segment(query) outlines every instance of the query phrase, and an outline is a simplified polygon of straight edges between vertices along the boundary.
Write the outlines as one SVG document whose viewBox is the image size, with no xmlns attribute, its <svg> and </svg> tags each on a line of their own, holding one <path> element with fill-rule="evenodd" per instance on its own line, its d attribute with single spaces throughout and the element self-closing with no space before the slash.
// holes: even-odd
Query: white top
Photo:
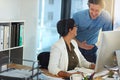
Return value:
<svg viewBox="0 0 120 80">
<path fill-rule="evenodd" d="M 58 72 L 63 71 L 67 71 L 68 67 L 68 55 L 66 45 L 62 36 L 56 43 L 52 46 L 50 54 L 50 58 L 48 68 L 49 72 L 55 75 L 57 75 Z M 79 65 L 77 66 L 82 67 L 90 68 L 89 67 L 89 66 L 91 63 L 87 61 L 86 60 L 82 55 L 78 48 L 78 46 L 75 40 L 72 40 L 71 42 L 75 48 L 74 49 L 75 52 L 78 57 L 79 61 Z"/>
</svg>

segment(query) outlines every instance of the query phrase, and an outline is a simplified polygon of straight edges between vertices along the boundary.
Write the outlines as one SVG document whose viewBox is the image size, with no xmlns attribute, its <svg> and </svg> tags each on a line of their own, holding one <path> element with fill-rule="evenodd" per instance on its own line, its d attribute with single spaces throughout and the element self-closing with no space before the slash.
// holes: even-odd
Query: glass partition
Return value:
<svg viewBox="0 0 120 80">
<path fill-rule="evenodd" d="M 115 0 L 115 2 L 114 6 L 115 4 L 114 9 L 115 7 L 114 12 L 114 30 L 119 30 L 120 32 L 120 12 L 119 8 L 120 4 L 120 0 Z"/>
<path fill-rule="evenodd" d="M 38 40 L 37 38 L 38 42 L 37 44 L 38 52 L 39 53 L 43 51 L 49 51 L 52 45 L 59 39 L 59 34 L 58 36 L 56 25 L 58 21 L 59 19 L 60 21 L 61 9 L 61 0 L 40 0 L 39 5 L 40 3 L 39 7 L 40 5 L 39 10 L 39 18 L 38 33 Z"/>
</svg>

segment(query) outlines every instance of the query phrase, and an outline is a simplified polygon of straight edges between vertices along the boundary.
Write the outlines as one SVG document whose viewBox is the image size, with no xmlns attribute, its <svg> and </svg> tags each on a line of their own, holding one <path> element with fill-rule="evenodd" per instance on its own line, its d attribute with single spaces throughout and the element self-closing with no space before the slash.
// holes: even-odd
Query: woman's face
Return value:
<svg viewBox="0 0 120 80">
<path fill-rule="evenodd" d="M 90 16 L 92 19 L 96 19 L 100 14 L 102 9 L 100 5 L 90 3 L 89 6 L 89 10 Z"/>
<path fill-rule="evenodd" d="M 71 31 L 71 35 L 73 35 L 73 37 L 77 36 L 77 28 L 75 24 L 73 28 Z"/>
</svg>

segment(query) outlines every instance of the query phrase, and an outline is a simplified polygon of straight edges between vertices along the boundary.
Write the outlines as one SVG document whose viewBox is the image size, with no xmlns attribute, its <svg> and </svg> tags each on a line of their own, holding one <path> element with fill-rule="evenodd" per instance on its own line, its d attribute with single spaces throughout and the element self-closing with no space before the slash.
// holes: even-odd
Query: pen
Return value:
<svg viewBox="0 0 120 80">
<path fill-rule="evenodd" d="M 82 75 L 83 79 L 85 77 L 83 72 L 77 71 L 78 72 Z"/>
<path fill-rule="evenodd" d="M 89 79 L 90 80 L 92 80 L 95 73 L 94 71 L 90 76 Z"/>
</svg>

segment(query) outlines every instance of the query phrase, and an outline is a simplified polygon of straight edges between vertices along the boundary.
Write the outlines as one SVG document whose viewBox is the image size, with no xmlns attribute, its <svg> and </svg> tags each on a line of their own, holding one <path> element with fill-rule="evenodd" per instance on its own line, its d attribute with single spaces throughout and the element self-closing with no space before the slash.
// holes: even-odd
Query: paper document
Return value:
<svg viewBox="0 0 120 80">
<path fill-rule="evenodd" d="M 67 71 L 70 73 L 77 72 L 78 71 L 83 72 L 84 75 L 90 75 L 95 72 L 94 71 L 94 70 L 82 67 L 80 68 L 76 68 L 73 70 Z"/>
<path fill-rule="evenodd" d="M 1 71 L 3 71 L 7 70 L 7 65 L 3 65 L 1 68 Z"/>
<path fill-rule="evenodd" d="M 65 79 L 55 77 L 44 75 L 46 74 L 40 74 L 39 77 L 41 80 L 63 80 Z"/>
</svg>

